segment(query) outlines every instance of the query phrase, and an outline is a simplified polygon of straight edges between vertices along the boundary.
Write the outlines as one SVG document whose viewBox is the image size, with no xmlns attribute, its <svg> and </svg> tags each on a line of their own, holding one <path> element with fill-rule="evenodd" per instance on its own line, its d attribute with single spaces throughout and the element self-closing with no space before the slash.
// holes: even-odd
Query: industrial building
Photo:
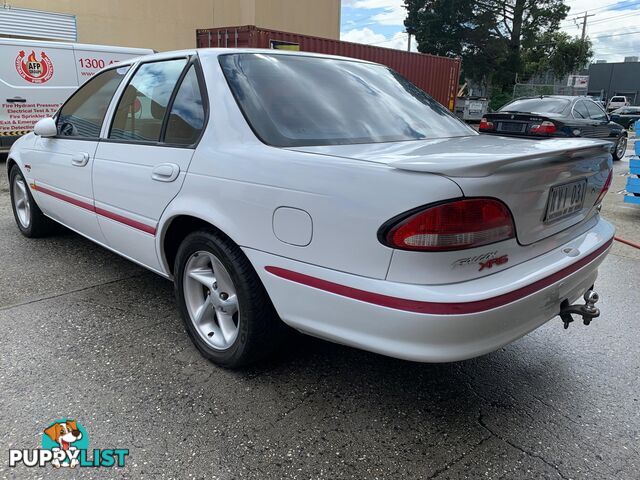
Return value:
<svg viewBox="0 0 640 480">
<path fill-rule="evenodd" d="M 616 95 L 625 95 L 632 105 L 640 105 L 640 62 L 634 61 L 626 61 L 628 62 L 610 63 L 599 63 L 591 64 L 589 68 L 589 73 L 588 94 L 594 97 L 602 98 L 607 100 Z"/>
</svg>

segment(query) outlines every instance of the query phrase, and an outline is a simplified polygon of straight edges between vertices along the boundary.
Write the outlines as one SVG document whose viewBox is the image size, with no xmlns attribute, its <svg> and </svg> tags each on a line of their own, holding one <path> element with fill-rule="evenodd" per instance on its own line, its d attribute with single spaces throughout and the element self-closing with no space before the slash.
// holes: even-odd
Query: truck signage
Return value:
<svg viewBox="0 0 640 480">
<path fill-rule="evenodd" d="M 25 58 L 26 54 L 24 50 L 21 50 L 15 60 L 15 66 L 18 73 L 22 78 L 28 82 L 36 84 L 41 84 L 45 83 L 51 79 L 54 73 L 54 67 L 52 62 L 43 50 L 40 54 L 40 59 L 38 59 L 34 50 L 33 49 L 26 59 Z"/>
</svg>

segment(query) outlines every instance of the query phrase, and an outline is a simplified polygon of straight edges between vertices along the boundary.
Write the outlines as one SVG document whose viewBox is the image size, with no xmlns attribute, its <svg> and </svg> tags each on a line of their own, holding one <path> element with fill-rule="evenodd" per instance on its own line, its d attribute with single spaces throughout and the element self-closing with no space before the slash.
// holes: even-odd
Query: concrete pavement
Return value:
<svg viewBox="0 0 640 480">
<path fill-rule="evenodd" d="M 637 479 L 640 466 L 640 331 L 640 252 L 618 244 L 603 265 L 597 286 L 603 316 L 587 327 L 575 321 L 566 332 L 559 318 L 497 352 L 466 362 L 436 365 L 408 363 L 298 335 L 275 360 L 243 371 L 229 373 L 202 359 L 186 336 L 173 301 L 172 284 L 71 233 L 37 241 L 23 238 L 15 227 L 9 204 L 7 179 L 1 162 L 0 189 L 0 425 L 0 478 L 318 478 L 337 479 L 348 478 Z M 80 420 L 89 434 L 91 448 L 130 448 L 125 469 L 77 469 L 73 472 L 7 467 L 8 448 L 39 448 L 43 428 L 61 416 Z M 640 242 L 640 208 L 626 208 L 615 191 L 623 184 L 621 163 L 604 210 L 625 237 Z"/>
</svg>

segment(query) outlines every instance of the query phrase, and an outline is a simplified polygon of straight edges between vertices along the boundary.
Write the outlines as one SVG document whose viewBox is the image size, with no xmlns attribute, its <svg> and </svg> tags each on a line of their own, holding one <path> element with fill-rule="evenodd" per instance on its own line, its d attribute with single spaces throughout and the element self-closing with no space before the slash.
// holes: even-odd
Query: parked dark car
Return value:
<svg viewBox="0 0 640 480">
<path fill-rule="evenodd" d="M 628 106 L 619 108 L 611 112 L 610 116 L 611 120 L 619 124 L 625 128 L 628 129 L 635 121 L 640 120 L 640 107 L 634 106 Z"/>
<path fill-rule="evenodd" d="M 503 106 L 496 112 L 486 114 L 480 122 L 479 131 L 483 133 L 531 138 L 576 137 L 584 137 L 610 140 L 613 144 L 611 152 L 614 160 L 620 160 L 625 154 L 627 143 L 627 133 L 625 128 L 612 120 L 602 107 L 589 98 L 574 96 L 539 96 L 519 98 Z"/>
</svg>

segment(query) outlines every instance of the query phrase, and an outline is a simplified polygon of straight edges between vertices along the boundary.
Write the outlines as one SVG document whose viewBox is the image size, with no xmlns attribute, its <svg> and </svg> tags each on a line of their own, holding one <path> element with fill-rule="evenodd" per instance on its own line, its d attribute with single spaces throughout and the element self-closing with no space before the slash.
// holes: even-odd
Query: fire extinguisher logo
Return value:
<svg viewBox="0 0 640 480">
<path fill-rule="evenodd" d="M 15 66 L 17 71 L 23 79 L 29 82 L 39 84 L 45 83 L 53 77 L 54 69 L 53 64 L 44 51 L 41 52 L 39 61 L 34 50 L 25 58 L 26 55 L 24 51 L 20 51 L 15 60 Z"/>
</svg>

